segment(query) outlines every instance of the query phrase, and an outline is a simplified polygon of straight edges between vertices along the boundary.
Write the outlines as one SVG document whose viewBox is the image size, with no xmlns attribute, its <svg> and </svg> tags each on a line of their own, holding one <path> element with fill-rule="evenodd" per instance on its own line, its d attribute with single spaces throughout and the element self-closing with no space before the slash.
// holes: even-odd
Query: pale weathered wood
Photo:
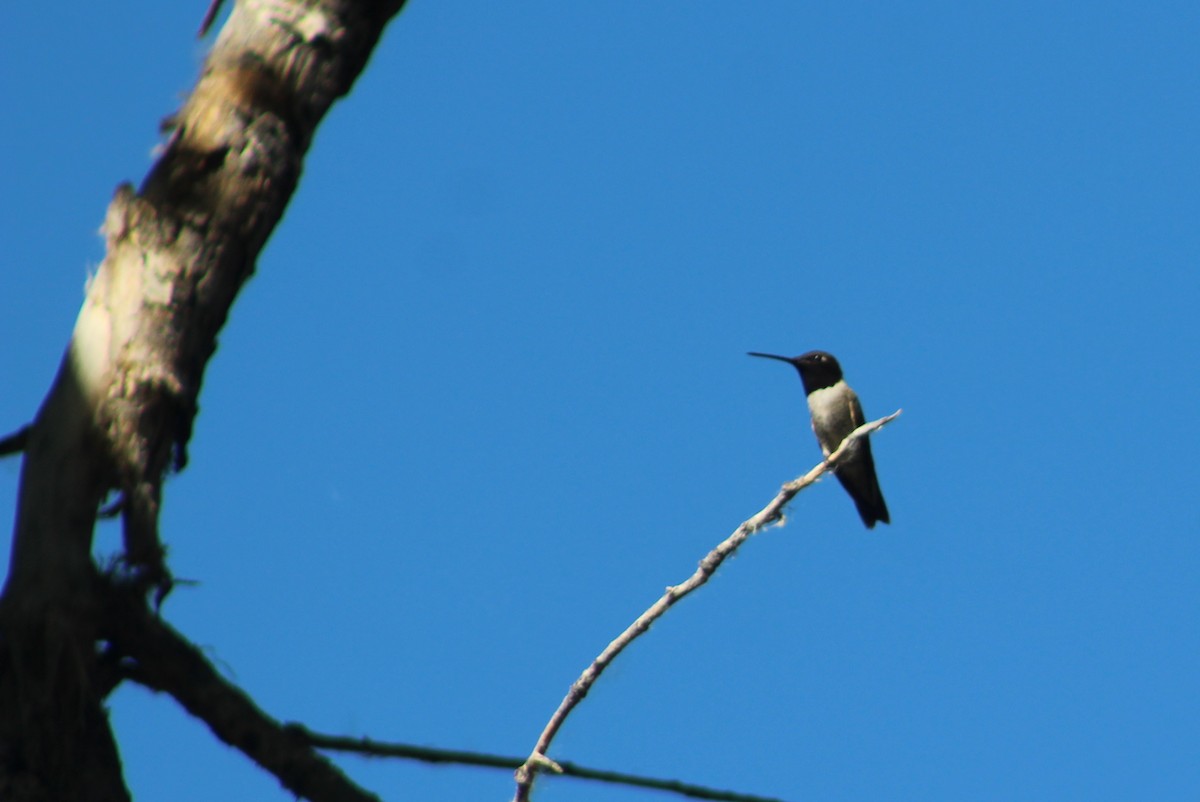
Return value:
<svg viewBox="0 0 1200 802">
<path fill-rule="evenodd" d="M 105 617 L 114 607 L 101 603 L 101 581 L 89 555 L 98 506 L 111 491 L 122 493 L 126 563 L 120 571 L 124 582 L 163 594 L 170 587 L 157 530 L 162 481 L 167 471 L 183 467 L 204 371 L 229 310 L 296 187 L 305 155 L 319 121 L 359 75 L 385 26 L 405 2 L 239 0 L 219 35 L 190 98 L 170 120 L 170 141 L 138 191 L 125 184 L 117 190 L 105 220 L 107 254 L 91 283 L 58 374 L 26 437 L 9 577 L 0 596 L 0 798 L 7 800 L 116 800 L 128 798 L 102 701 L 112 687 L 113 653 L 101 661 L 97 644 L 118 628 Z"/>
</svg>

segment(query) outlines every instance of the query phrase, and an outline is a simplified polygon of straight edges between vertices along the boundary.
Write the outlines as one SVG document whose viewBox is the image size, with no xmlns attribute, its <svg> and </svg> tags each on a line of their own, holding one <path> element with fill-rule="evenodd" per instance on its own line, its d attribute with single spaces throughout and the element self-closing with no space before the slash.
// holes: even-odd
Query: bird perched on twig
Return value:
<svg viewBox="0 0 1200 802">
<path fill-rule="evenodd" d="M 850 433 L 865 422 L 860 402 L 856 394 L 844 380 L 841 367 L 833 355 L 823 351 L 812 351 L 793 357 L 786 357 L 767 353 L 749 352 L 751 356 L 773 359 L 789 363 L 798 370 L 805 390 L 814 432 L 824 455 L 828 457 Z M 836 477 L 853 500 L 866 527 L 873 528 L 877 522 L 890 523 L 889 514 L 878 482 L 868 437 L 862 436 L 851 446 L 849 454 L 841 460 L 834 470 Z"/>
</svg>

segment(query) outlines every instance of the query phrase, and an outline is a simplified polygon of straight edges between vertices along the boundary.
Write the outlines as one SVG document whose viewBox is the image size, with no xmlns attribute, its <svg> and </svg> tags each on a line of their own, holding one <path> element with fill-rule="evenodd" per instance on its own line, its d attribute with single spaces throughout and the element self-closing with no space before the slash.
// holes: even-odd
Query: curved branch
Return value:
<svg viewBox="0 0 1200 802">
<path fill-rule="evenodd" d="M 752 535 L 774 522 L 783 520 L 783 509 L 802 490 L 814 483 L 843 459 L 855 441 L 881 428 L 900 415 L 902 411 L 898 410 L 890 415 L 865 424 L 852 431 L 832 454 L 806 474 L 784 485 L 774 499 L 755 515 L 745 521 L 727 538 L 702 559 L 696 572 L 681 584 L 667 588 L 665 594 L 641 615 L 600 653 L 573 684 L 544 729 L 532 753 L 514 774 L 517 784 L 514 802 L 528 802 L 536 773 L 542 769 L 561 774 L 561 766 L 546 755 L 550 744 L 572 710 L 582 701 L 601 674 L 624 649 L 638 637 L 648 631 L 651 625 L 679 600 L 706 583 L 720 565 Z"/>
</svg>

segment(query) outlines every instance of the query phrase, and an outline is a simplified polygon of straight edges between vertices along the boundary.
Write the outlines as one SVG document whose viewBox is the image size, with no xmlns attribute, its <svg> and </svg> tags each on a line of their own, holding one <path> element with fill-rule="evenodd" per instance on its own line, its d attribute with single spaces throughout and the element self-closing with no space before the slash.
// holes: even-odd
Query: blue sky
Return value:
<svg viewBox="0 0 1200 802">
<path fill-rule="evenodd" d="M 163 524 L 175 573 L 200 583 L 174 592 L 164 614 L 273 715 L 324 731 L 455 748 L 525 755 L 571 681 L 615 634 L 818 455 L 794 371 L 743 352 L 832 350 L 871 416 L 906 410 L 873 444 L 893 524 L 867 533 L 836 482 L 821 482 L 791 506 L 788 526 L 762 534 L 616 662 L 559 735 L 552 757 L 791 799 L 1195 799 L 1200 793 L 1199 521 L 1195 499 L 1197 301 L 1200 87 L 1195 3 L 583 3 L 413 2 L 389 29 L 362 79 L 319 129 L 299 190 L 235 308 L 207 374 L 187 471 L 169 482 Z M 30 418 L 48 387 L 102 245 L 96 232 L 116 184 L 144 177 L 164 118 L 191 87 L 205 48 L 193 38 L 205 4 L 14 5 L 0 59 L 3 240 L 0 421 L 10 430 Z M 112 698 L 112 713 L 135 798 L 287 800 L 276 783 L 164 699 L 128 686 Z M 386 799 L 508 799 L 507 772 L 342 759 L 348 774 Z M 538 786 L 538 800 L 652 800 L 667 796 L 551 779 Z M 12 519 L 19 463 L 0 462 L 0 516 Z M 103 524 L 96 550 L 113 552 L 120 534 Z"/>
</svg>

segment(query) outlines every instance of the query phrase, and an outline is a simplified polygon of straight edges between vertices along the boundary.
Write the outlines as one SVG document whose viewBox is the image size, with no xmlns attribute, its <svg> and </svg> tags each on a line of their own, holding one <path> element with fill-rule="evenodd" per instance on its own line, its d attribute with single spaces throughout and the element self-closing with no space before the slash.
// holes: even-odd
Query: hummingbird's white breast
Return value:
<svg viewBox="0 0 1200 802">
<path fill-rule="evenodd" d="M 812 426 L 824 455 L 827 456 L 838 447 L 843 439 L 863 422 L 861 408 L 854 392 L 842 379 L 831 386 L 815 390 L 808 394 L 807 400 L 812 420 Z"/>
</svg>

